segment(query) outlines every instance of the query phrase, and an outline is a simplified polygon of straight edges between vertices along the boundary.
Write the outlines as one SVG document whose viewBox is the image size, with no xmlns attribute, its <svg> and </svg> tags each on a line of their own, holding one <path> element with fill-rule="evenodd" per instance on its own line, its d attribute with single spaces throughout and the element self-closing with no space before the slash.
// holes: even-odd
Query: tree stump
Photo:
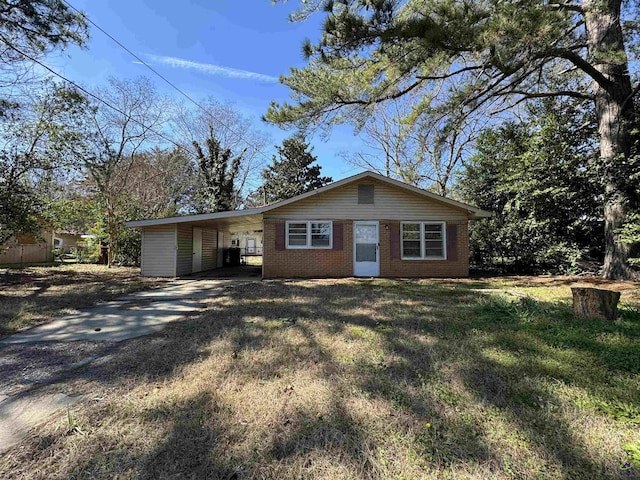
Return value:
<svg viewBox="0 0 640 480">
<path fill-rule="evenodd" d="M 612 321 L 616 319 L 618 314 L 617 306 L 621 295 L 620 292 L 602 289 L 582 287 L 572 287 L 573 301 L 573 311 L 575 316 L 579 317 L 604 319 Z"/>
</svg>

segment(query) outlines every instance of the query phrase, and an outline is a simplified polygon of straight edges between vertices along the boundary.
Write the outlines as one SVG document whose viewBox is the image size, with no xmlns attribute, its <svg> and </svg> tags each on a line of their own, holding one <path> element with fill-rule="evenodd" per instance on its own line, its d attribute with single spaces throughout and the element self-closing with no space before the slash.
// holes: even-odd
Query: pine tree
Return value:
<svg viewBox="0 0 640 480">
<path fill-rule="evenodd" d="M 70 45 L 84 45 L 88 39 L 88 23 L 83 13 L 70 6 L 63 0 L 27 0 L 13 1 L 2 0 L 0 4 L 0 40 L 2 44 L 0 51 L 0 116 L 15 108 L 15 92 L 13 87 L 26 85 L 38 75 L 33 73 L 33 63 L 49 52 L 63 50 Z"/>
<path fill-rule="evenodd" d="M 264 182 L 260 189 L 264 203 L 271 203 L 290 198 L 314 190 L 332 182 L 331 177 L 322 177 L 320 173 L 321 165 L 311 165 L 317 161 L 317 157 L 312 154 L 313 150 L 301 134 L 297 134 L 283 141 L 282 146 L 276 146 L 278 157 L 274 155 L 272 159 L 273 163 L 262 174 Z"/>
<path fill-rule="evenodd" d="M 491 113 L 496 114 L 532 99 L 548 97 L 587 99 L 594 108 L 598 125 L 600 175 L 605 189 L 602 208 L 605 221 L 605 248 L 604 275 L 608 278 L 624 278 L 629 276 L 627 261 L 629 247 L 621 242 L 616 232 L 639 201 L 634 186 L 629 180 L 640 169 L 635 153 L 637 138 L 637 115 L 634 98 L 638 96 L 636 52 L 639 46 L 637 4 L 618 0 L 589 0 L 561 2 L 529 1 L 409 0 L 343 0 L 337 1 L 305 0 L 294 19 L 304 19 L 314 11 L 322 10 L 326 16 L 318 44 L 307 43 L 303 48 L 310 61 L 306 68 L 295 68 L 281 81 L 291 88 L 293 103 L 273 104 L 265 116 L 269 121 L 285 126 L 305 127 L 312 125 L 326 128 L 333 124 L 353 122 L 359 128 L 370 115 L 375 105 L 411 94 L 421 96 L 408 118 L 424 115 L 432 118 Z"/>
<path fill-rule="evenodd" d="M 239 170 L 244 151 L 233 159 L 231 149 L 223 149 L 219 141 L 215 139 L 212 130 L 206 141 L 207 152 L 206 156 L 198 142 L 193 142 L 197 157 L 199 170 L 198 170 L 200 185 L 197 194 L 198 200 L 196 208 L 197 213 L 230 211 L 237 207 L 237 193 L 234 187 L 234 182 Z"/>
</svg>

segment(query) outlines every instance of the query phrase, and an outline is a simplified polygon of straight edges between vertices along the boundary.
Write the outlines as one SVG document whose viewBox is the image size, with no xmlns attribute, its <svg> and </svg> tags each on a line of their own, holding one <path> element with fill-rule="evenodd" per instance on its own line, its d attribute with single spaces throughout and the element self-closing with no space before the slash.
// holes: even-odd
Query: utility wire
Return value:
<svg viewBox="0 0 640 480">
<path fill-rule="evenodd" d="M 65 4 L 82 16 L 88 22 L 100 31 L 152 72 L 201 110 L 210 117 L 212 117 L 211 112 L 204 107 L 176 85 L 155 69 L 139 56 L 114 37 L 92 20 L 83 12 L 71 4 L 66 0 L 62 0 Z M 259 150 L 257 145 L 253 144 L 242 138 L 242 135 L 233 129 L 230 125 L 219 119 L 216 119 L 219 123 L 228 129 L 232 133 L 238 136 L 242 142 L 251 147 L 255 148 L 257 154 L 263 156 L 266 160 L 270 160 L 266 155 Z"/>
<path fill-rule="evenodd" d="M 45 64 L 33 57 L 23 52 L 19 49 L 11 44 L 5 42 L 6 45 L 13 50 L 27 59 L 39 65 L 49 72 L 65 81 L 81 91 L 115 111 L 125 116 L 130 120 L 168 142 L 181 149 L 185 150 L 196 158 L 198 157 L 193 152 L 157 131 L 146 125 L 110 103 L 54 70 Z"/>
</svg>

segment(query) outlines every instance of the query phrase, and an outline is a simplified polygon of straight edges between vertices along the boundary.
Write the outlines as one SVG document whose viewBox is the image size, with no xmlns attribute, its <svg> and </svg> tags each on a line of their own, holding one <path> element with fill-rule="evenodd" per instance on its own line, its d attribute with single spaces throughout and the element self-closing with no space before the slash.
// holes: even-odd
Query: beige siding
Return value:
<svg viewBox="0 0 640 480">
<path fill-rule="evenodd" d="M 142 244 L 141 272 L 143 276 L 173 277 L 176 276 L 175 269 L 175 233 L 176 225 L 172 224 L 144 228 L 142 232 L 143 239 Z"/>
<path fill-rule="evenodd" d="M 82 240 L 81 235 L 62 233 L 56 233 L 54 232 L 53 236 L 62 240 L 63 244 L 62 247 L 67 248 L 76 247 L 81 240 Z"/>
<path fill-rule="evenodd" d="M 232 247 L 231 242 L 231 234 L 227 231 L 226 230 L 223 234 L 223 248 L 227 249 Z"/>
<path fill-rule="evenodd" d="M 179 224 L 177 226 L 177 256 L 176 275 L 178 276 L 187 275 L 192 273 L 193 251 L 193 228 L 191 225 Z"/>
<path fill-rule="evenodd" d="M 224 266 L 224 256 L 223 252 L 224 248 L 224 242 L 227 236 L 229 236 L 228 240 L 230 244 L 230 234 L 227 232 L 218 231 L 216 243 L 218 248 L 217 251 L 217 267 L 220 268 Z"/>
<path fill-rule="evenodd" d="M 202 266 L 203 270 L 209 270 L 217 268 L 217 231 L 210 229 L 203 229 L 202 240 Z"/>
<path fill-rule="evenodd" d="M 367 179 L 363 184 L 374 184 L 374 204 L 358 204 L 358 181 L 270 211 L 265 214 L 265 218 L 278 219 L 305 219 L 309 220 L 322 219 L 374 220 L 378 219 L 397 220 L 467 220 L 468 216 L 466 211 L 451 206 L 383 183 Z"/>
</svg>

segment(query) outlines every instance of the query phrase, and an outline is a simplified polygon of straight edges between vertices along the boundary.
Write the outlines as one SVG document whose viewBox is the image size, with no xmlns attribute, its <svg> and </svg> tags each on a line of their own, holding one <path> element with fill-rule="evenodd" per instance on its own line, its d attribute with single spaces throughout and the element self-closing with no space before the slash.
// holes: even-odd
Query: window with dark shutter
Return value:
<svg viewBox="0 0 640 480">
<path fill-rule="evenodd" d="M 374 204 L 374 185 L 368 185 L 362 184 L 358 186 L 358 204 Z"/>
<path fill-rule="evenodd" d="M 279 222 L 275 224 L 275 250 L 283 250 L 286 248 L 285 239 L 285 222 Z"/>
<path fill-rule="evenodd" d="M 333 250 L 343 250 L 343 223 L 333 223 Z"/>
</svg>

